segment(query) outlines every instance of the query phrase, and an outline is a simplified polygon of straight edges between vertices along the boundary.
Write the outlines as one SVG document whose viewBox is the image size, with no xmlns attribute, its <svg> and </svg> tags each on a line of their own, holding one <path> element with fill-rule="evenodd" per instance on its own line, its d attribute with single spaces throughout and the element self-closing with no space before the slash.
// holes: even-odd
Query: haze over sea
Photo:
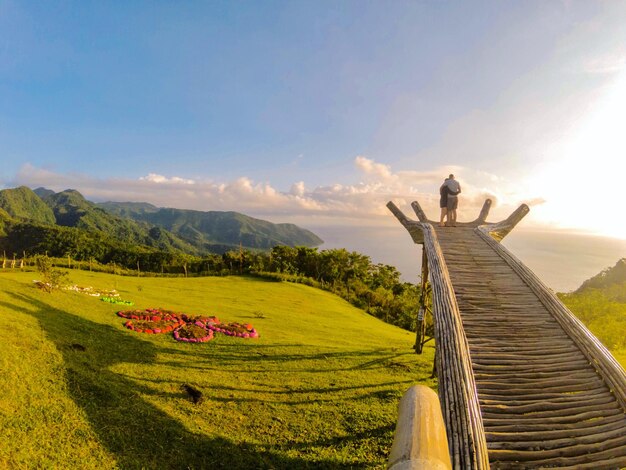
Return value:
<svg viewBox="0 0 626 470">
<path fill-rule="evenodd" d="M 558 292 L 568 292 L 576 289 L 587 279 L 593 276 L 605 268 L 613 266 L 621 258 L 626 257 L 626 240 L 573 232 L 530 229 L 518 226 L 503 240 L 502 244 L 536 274 L 548 287 Z M 390 226 L 369 227 L 359 226 L 331 226 L 309 227 L 326 242 L 319 249 L 338 248 L 345 248 L 351 251 L 358 251 L 371 257 L 374 262 L 393 265 L 400 271 L 405 281 L 415 283 L 419 278 L 421 267 L 421 245 L 415 245 L 404 228 L 399 223 L 396 227 Z"/>
</svg>

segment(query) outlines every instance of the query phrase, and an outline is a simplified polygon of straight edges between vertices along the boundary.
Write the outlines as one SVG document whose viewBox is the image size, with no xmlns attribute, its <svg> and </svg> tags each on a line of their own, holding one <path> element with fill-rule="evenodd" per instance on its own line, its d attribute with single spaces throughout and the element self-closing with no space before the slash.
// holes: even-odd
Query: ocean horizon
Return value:
<svg viewBox="0 0 626 470">
<path fill-rule="evenodd" d="M 570 292 L 577 289 L 583 282 L 606 268 L 614 266 L 619 259 L 626 257 L 626 240 L 595 235 L 554 230 L 543 230 L 517 227 L 502 241 L 503 245 L 538 276 L 548 287 L 557 292 Z M 400 271 L 403 281 L 417 283 L 421 270 L 421 245 L 414 244 L 406 230 L 400 226 L 329 226 L 307 227 L 325 241 L 318 249 L 344 248 L 368 255 L 374 263 L 381 263 L 394 266 Z"/>
</svg>

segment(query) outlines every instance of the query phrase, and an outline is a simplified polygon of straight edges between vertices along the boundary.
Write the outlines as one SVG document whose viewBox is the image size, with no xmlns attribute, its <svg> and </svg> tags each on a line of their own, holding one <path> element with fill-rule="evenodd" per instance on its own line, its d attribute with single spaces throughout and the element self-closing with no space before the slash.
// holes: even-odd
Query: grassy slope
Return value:
<svg viewBox="0 0 626 470">
<path fill-rule="evenodd" d="M 123 297 L 135 301 L 138 308 L 159 307 L 217 315 L 225 320 L 252 322 L 262 335 L 257 341 L 218 336 L 211 343 L 196 345 L 177 343 L 170 336 L 138 334 L 124 328 L 114 306 L 75 292 L 44 293 L 31 286 L 35 273 L 0 274 L 0 400 L 0 467 L 25 468 L 382 468 L 391 445 L 399 396 L 411 385 L 418 382 L 434 385 L 429 379 L 433 355 L 432 346 L 420 357 L 412 352 L 413 335 L 372 318 L 331 294 L 300 285 L 234 278 L 165 279 L 120 277 L 72 271 L 70 280 L 81 285 L 118 289 Z M 186 382 L 202 390 L 206 400 L 197 406 L 189 401 L 180 388 Z M 86 346 L 86 352 L 71 347 L 76 343 Z"/>
<path fill-rule="evenodd" d="M 616 295 L 624 296 L 624 286 L 614 286 L 607 289 L 596 289 L 592 288 L 577 292 L 565 294 L 559 294 L 559 297 L 564 303 L 592 332 L 612 353 L 621 365 L 626 369 L 626 341 L 623 336 L 626 329 L 626 303 L 615 299 Z"/>
</svg>

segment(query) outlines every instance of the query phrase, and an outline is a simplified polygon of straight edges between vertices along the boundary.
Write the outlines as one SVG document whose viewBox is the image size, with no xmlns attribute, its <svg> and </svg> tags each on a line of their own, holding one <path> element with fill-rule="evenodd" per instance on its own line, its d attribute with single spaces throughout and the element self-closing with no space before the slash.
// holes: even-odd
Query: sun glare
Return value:
<svg viewBox="0 0 626 470">
<path fill-rule="evenodd" d="M 537 219 L 562 227 L 583 229 L 603 235 L 626 239 L 626 221 L 621 204 L 626 198 L 622 180 L 626 172 L 626 134 L 623 129 L 626 122 L 626 73 L 622 72 L 620 77 L 582 120 L 581 124 L 562 144 L 555 154 L 548 155 L 548 162 L 533 176 L 532 181 L 535 191 L 545 198 L 546 204 L 536 207 Z"/>
</svg>

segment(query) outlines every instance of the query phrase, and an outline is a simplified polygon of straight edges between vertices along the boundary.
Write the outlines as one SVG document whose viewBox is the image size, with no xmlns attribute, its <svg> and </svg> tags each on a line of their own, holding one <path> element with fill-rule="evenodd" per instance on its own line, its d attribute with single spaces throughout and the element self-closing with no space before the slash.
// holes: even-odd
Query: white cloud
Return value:
<svg viewBox="0 0 626 470">
<path fill-rule="evenodd" d="M 389 165 L 381 164 L 363 156 L 357 156 L 355 159 L 355 166 L 367 175 L 369 175 L 380 178 L 384 180 L 392 179 L 394 175 L 391 172 Z"/>
<path fill-rule="evenodd" d="M 174 176 L 169 178 L 165 176 L 153 173 L 151 173 L 144 177 L 138 178 L 143 181 L 148 181 L 156 183 L 167 184 L 176 184 L 180 183 L 185 184 L 195 184 L 195 181 L 190 179 L 186 179 Z"/>
<path fill-rule="evenodd" d="M 411 171 L 392 171 L 391 167 L 364 156 L 357 156 L 354 160 L 355 170 L 366 179 L 356 184 L 344 184 L 340 182 L 308 189 L 303 181 L 296 181 L 287 192 L 280 191 L 267 182 L 257 182 L 245 176 L 226 182 L 197 179 L 193 180 L 153 173 L 136 179 L 124 178 L 101 179 L 79 174 L 59 174 L 27 164 L 22 167 L 11 185 L 43 186 L 58 191 L 70 188 L 77 189 L 89 199 L 99 201 L 144 201 L 163 207 L 172 207 L 201 210 L 233 210 L 276 221 L 297 221 L 301 223 L 315 216 L 316 222 L 343 223 L 395 223 L 385 205 L 392 199 L 411 215 L 410 201 L 418 200 L 428 215 L 436 219 L 438 212 L 438 189 L 445 176 L 453 171 L 463 186 L 459 219 L 471 220 L 476 217 L 486 197 L 490 197 L 503 206 L 503 218 L 519 203 L 515 194 L 499 191 L 497 185 L 506 187 L 506 182 L 491 174 L 478 172 L 460 167 L 443 167 L 423 172 Z"/>
<path fill-rule="evenodd" d="M 298 181 L 300 182 L 294 183 L 291 187 L 290 194 L 294 196 L 301 197 L 301 198 L 305 196 L 305 191 L 306 191 L 304 182 L 302 181 Z"/>
</svg>

